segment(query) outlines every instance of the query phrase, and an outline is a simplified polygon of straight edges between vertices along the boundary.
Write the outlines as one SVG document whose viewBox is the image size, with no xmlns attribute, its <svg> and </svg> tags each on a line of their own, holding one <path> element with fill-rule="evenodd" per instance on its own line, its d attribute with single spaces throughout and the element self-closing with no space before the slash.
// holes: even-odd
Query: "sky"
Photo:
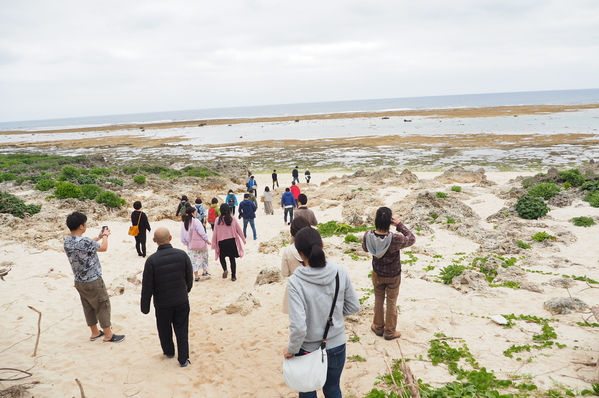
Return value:
<svg viewBox="0 0 599 398">
<path fill-rule="evenodd" d="M 410 0 L 305 0 L 301 2 L 266 0 L 241 1 L 67 0 L 0 0 L 0 122 L 163 111 L 311 102 L 462 94 L 599 88 L 599 0 Z"/>
</svg>

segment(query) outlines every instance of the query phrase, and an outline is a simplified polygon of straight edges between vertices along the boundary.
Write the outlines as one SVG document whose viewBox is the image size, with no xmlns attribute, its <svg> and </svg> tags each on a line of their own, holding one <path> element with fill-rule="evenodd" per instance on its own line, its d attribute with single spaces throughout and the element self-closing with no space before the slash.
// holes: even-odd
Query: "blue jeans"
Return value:
<svg viewBox="0 0 599 398">
<path fill-rule="evenodd" d="M 255 219 L 243 218 L 243 231 L 244 237 L 248 238 L 247 237 L 246 231 L 247 229 L 247 224 L 249 223 L 251 227 L 253 232 L 254 240 L 258 239 L 257 238 L 257 235 L 254 220 Z"/>
<path fill-rule="evenodd" d="M 289 213 L 289 223 L 293 222 L 293 208 L 291 207 L 285 207 L 284 210 L 284 222 L 287 222 L 287 217 Z"/>
<path fill-rule="evenodd" d="M 340 385 L 340 378 L 344 367 L 346 356 L 346 346 L 344 343 L 343 345 L 326 350 L 328 359 L 328 368 L 326 380 L 322 390 L 324 394 L 325 398 L 341 398 L 342 396 Z M 317 396 L 316 391 L 303 393 L 299 392 L 299 398 L 316 398 Z"/>
</svg>

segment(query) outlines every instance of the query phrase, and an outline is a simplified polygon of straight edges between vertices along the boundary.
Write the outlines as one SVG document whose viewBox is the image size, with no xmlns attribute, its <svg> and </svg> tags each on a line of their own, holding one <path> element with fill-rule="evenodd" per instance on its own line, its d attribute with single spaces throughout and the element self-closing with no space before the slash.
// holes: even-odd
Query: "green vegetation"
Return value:
<svg viewBox="0 0 599 398">
<path fill-rule="evenodd" d="M 92 174 L 85 174 L 87 175 L 82 175 L 80 176 L 76 179 L 79 185 L 87 184 L 95 184 L 97 179 L 96 175 Z"/>
<path fill-rule="evenodd" d="M 591 191 L 585 196 L 584 201 L 587 201 L 593 207 L 599 207 L 599 191 Z"/>
<path fill-rule="evenodd" d="M 447 224 L 455 224 L 456 222 L 457 221 L 453 218 L 449 216 L 445 216 L 447 221 Z"/>
<path fill-rule="evenodd" d="M 356 236 L 352 234 L 347 234 L 344 240 L 344 241 L 346 244 L 353 243 L 359 243 L 361 242 L 359 238 Z"/>
<path fill-rule="evenodd" d="M 531 238 L 534 240 L 538 242 L 542 242 L 547 239 L 556 240 L 556 237 L 549 234 L 544 231 L 534 234 Z"/>
<path fill-rule="evenodd" d="M 95 166 L 91 168 L 90 173 L 91 174 L 99 176 L 103 175 L 106 176 L 110 176 L 111 172 L 108 168 L 97 167 Z"/>
<path fill-rule="evenodd" d="M 347 361 L 350 362 L 365 362 L 367 361 L 366 358 L 363 357 L 359 355 L 350 355 L 352 356 L 347 356 Z"/>
<path fill-rule="evenodd" d="M 588 227 L 589 227 L 596 224 L 596 223 L 593 218 L 581 216 L 582 217 L 575 217 L 571 220 L 575 226 Z"/>
<path fill-rule="evenodd" d="M 133 181 L 139 184 L 145 184 L 146 182 L 146 176 L 144 175 L 136 175 L 133 179 Z"/>
<path fill-rule="evenodd" d="M 566 182 L 568 182 L 572 186 L 576 187 L 580 186 L 585 182 L 585 178 L 578 169 L 571 169 L 569 170 L 563 171 L 558 173 L 560 177 L 561 178 Z"/>
<path fill-rule="evenodd" d="M 54 180 L 46 179 L 42 179 L 38 180 L 34 188 L 36 190 L 43 191 L 47 191 L 55 187 L 56 182 Z"/>
<path fill-rule="evenodd" d="M 109 178 L 103 181 L 114 184 L 119 186 L 123 186 L 124 185 L 124 181 L 116 178 Z"/>
<path fill-rule="evenodd" d="M 96 202 L 101 203 L 99 204 L 104 204 L 108 207 L 115 208 L 119 208 L 127 202 L 118 196 L 118 195 L 112 192 L 108 191 L 104 191 L 99 194 L 95 197 Z"/>
<path fill-rule="evenodd" d="M 99 186 L 91 184 L 85 184 L 81 186 L 81 188 L 82 194 L 80 198 L 83 199 L 88 199 L 92 200 L 96 198 L 102 191 L 102 190 Z"/>
<path fill-rule="evenodd" d="M 583 183 L 580 187 L 581 190 L 593 192 L 598 192 L 599 190 L 599 180 L 594 180 L 592 181 L 588 181 Z"/>
<path fill-rule="evenodd" d="M 77 179 L 81 174 L 80 170 L 77 168 L 73 166 L 69 165 L 66 165 L 61 168 L 61 173 L 57 176 L 57 180 L 62 181 L 72 181 Z"/>
<path fill-rule="evenodd" d="M 134 166 L 129 166 L 131 167 L 125 167 L 122 169 L 123 173 L 131 175 L 136 174 L 139 170 L 139 168 Z"/>
<path fill-rule="evenodd" d="M 456 192 L 460 192 L 462 191 L 462 187 L 460 186 L 452 186 L 451 189 L 451 191 Z"/>
<path fill-rule="evenodd" d="M 82 190 L 76 185 L 72 183 L 66 182 L 57 182 L 56 189 L 54 195 L 55 197 L 60 199 L 73 198 L 78 198 L 82 196 Z"/>
<path fill-rule="evenodd" d="M 454 277 L 462 274 L 467 267 L 462 265 L 457 264 L 453 264 L 445 267 L 441 269 L 440 274 L 440 278 L 444 284 L 451 284 Z"/>
<path fill-rule="evenodd" d="M 436 194 L 437 198 L 446 198 L 448 197 L 446 193 L 442 192 L 437 192 Z"/>
<path fill-rule="evenodd" d="M 23 218 L 26 216 L 31 216 L 40 212 L 41 208 L 41 205 L 36 205 L 32 204 L 28 205 L 21 199 L 11 194 L 6 192 L 0 191 L 0 213 L 7 213 L 19 218 Z"/>
<path fill-rule="evenodd" d="M 518 240 L 517 243 L 518 247 L 522 248 L 523 249 L 530 249 L 531 247 L 531 245 L 526 243 L 521 240 Z"/>
<path fill-rule="evenodd" d="M 357 227 L 353 227 L 347 224 L 339 222 L 333 220 L 326 223 L 322 223 L 318 224 L 317 229 L 323 238 L 326 237 L 346 235 L 346 234 L 351 233 L 362 232 L 372 228 L 367 226 Z"/>
<path fill-rule="evenodd" d="M 351 342 L 355 343 L 360 341 L 360 337 L 354 334 L 351 336 L 350 336 L 348 340 Z"/>
<path fill-rule="evenodd" d="M 528 195 L 532 197 L 541 197 L 546 200 L 550 199 L 559 193 L 561 190 L 558 185 L 552 182 L 544 182 L 537 184 L 528 190 L 527 196 Z"/>
<path fill-rule="evenodd" d="M 188 166 L 184 168 L 181 171 L 185 173 L 189 176 L 195 177 L 204 178 L 211 176 L 216 176 L 219 174 L 215 172 L 208 169 L 204 167 L 196 167 Z"/>
<path fill-rule="evenodd" d="M 528 219 L 537 219 L 545 215 L 550 211 L 549 207 L 545 204 L 544 200 L 540 198 L 536 198 L 528 195 L 524 195 L 519 198 L 515 207 L 517 211 L 521 218 Z"/>
</svg>

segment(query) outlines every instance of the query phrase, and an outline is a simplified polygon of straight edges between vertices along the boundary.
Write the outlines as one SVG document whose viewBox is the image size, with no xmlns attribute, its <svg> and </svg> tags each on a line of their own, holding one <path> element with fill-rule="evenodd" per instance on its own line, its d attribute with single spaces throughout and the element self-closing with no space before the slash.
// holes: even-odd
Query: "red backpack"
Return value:
<svg viewBox="0 0 599 398">
<path fill-rule="evenodd" d="M 208 215 L 207 220 L 209 223 L 214 223 L 215 220 L 217 216 L 216 211 L 217 210 L 213 207 L 210 207 L 208 211 Z"/>
</svg>

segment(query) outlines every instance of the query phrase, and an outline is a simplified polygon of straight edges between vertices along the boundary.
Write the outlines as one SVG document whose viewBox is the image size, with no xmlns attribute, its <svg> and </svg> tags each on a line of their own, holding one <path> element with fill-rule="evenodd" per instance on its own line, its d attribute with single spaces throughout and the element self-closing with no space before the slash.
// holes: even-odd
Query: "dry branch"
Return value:
<svg viewBox="0 0 599 398">
<path fill-rule="evenodd" d="M 401 347 L 399 340 L 396 340 L 400 353 L 402 359 L 401 366 L 403 374 L 405 384 L 407 385 L 409 391 L 412 398 L 421 398 L 418 387 L 418 383 L 409 366 L 405 360 Z"/>
<path fill-rule="evenodd" d="M 35 357 L 37 353 L 37 350 L 39 342 L 41 331 L 41 323 L 42 313 L 33 307 L 32 306 L 28 306 L 28 308 L 38 313 L 39 314 L 38 321 L 38 331 L 35 345 L 34 352 L 32 356 Z"/>
<path fill-rule="evenodd" d="M 84 390 L 81 383 L 78 379 L 75 379 L 75 380 L 79 387 L 81 395 L 81 398 L 85 398 L 85 395 Z"/>
</svg>

